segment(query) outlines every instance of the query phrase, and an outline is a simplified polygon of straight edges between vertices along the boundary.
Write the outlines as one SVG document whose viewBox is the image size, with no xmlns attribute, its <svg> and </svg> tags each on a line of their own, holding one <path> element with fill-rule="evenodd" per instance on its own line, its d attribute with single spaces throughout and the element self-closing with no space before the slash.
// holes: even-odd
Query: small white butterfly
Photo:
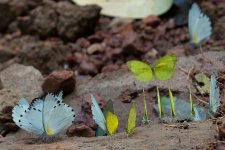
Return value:
<svg viewBox="0 0 225 150">
<path fill-rule="evenodd" d="M 104 116 L 97 102 L 96 101 L 95 97 L 91 94 L 92 103 L 91 108 L 93 116 L 93 118 L 98 126 L 106 133 L 107 131 L 106 125 L 106 121 Z"/>
<path fill-rule="evenodd" d="M 68 128 L 74 121 L 75 117 L 75 113 L 73 109 L 68 105 L 63 102 L 62 96 L 62 92 L 57 96 L 56 96 L 52 94 L 48 94 L 43 100 L 41 99 L 34 99 L 29 106 L 28 102 L 23 98 L 22 97 L 14 108 L 13 107 L 12 114 L 13 120 L 18 126 L 27 131 L 30 132 L 40 135 L 53 135 L 58 133 L 62 130 Z"/>
<path fill-rule="evenodd" d="M 189 11 L 188 26 L 190 39 L 190 43 L 197 45 L 204 40 L 206 40 L 211 35 L 212 31 L 211 23 L 209 19 L 209 17 L 202 13 L 199 7 L 196 3 L 193 3 L 191 9 Z"/>
<path fill-rule="evenodd" d="M 209 112 L 211 115 L 215 115 L 218 111 L 220 106 L 220 90 L 218 86 L 216 85 L 216 81 L 217 82 L 215 73 L 214 72 L 211 76 L 210 82 L 210 86 L 209 101 Z"/>
</svg>

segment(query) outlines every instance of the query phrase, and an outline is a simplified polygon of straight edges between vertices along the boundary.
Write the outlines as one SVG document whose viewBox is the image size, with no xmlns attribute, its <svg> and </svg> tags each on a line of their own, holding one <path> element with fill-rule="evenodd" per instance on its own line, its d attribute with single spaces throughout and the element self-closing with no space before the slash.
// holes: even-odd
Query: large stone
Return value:
<svg viewBox="0 0 225 150">
<path fill-rule="evenodd" d="M 73 40 L 85 35 L 94 31 L 95 27 L 100 16 L 100 8 L 96 6 L 87 6 L 81 7 L 65 1 L 56 2 L 48 0 L 49 1 L 44 1 L 44 4 L 32 10 L 28 16 L 22 17 L 18 20 L 18 25 L 24 33 L 34 33 L 39 35 L 43 37 L 53 36 L 58 35 L 64 39 Z"/>
<path fill-rule="evenodd" d="M 3 112 L 1 111 L 8 109 L 6 108 L 14 107 L 16 103 L 19 99 L 19 95 L 12 91 L 7 89 L 3 89 L 1 90 L 0 91 L 0 112 Z"/>
<path fill-rule="evenodd" d="M 64 45 L 63 42 L 56 38 L 53 40 L 39 41 L 33 37 L 29 36 L 14 36 L 9 39 L 5 38 L 0 39 L 0 48 L 5 50 L 9 54 L 4 53 L 5 56 L 4 61 L 12 57 L 12 55 L 15 51 L 18 59 L 18 62 L 22 64 L 27 65 L 33 66 L 39 70 L 44 74 L 48 74 L 52 72 L 54 70 L 63 68 L 63 64 L 64 58 L 65 53 L 70 50 L 74 50 L 68 46 L 70 45 Z M 2 58 L 1 56 L 0 60 L 0 62 Z M 0 54 L 1 54 L 1 50 L 0 49 Z"/>
<path fill-rule="evenodd" d="M 71 137 L 75 136 L 88 137 L 94 137 L 95 135 L 95 131 L 93 130 L 89 127 L 85 125 L 71 125 L 73 126 L 69 127 L 66 134 L 67 134 L 67 136 Z"/>
<path fill-rule="evenodd" d="M 27 7 L 27 0 L 0 0 L 0 11 L 1 9 L 0 18 L 1 21 L 0 26 L 0 31 L 5 31 L 10 23 L 23 13 L 26 11 Z"/>
<path fill-rule="evenodd" d="M 40 72 L 33 67 L 29 66 L 26 66 L 18 64 L 12 64 L 7 68 L 0 72 L 0 77 L 2 80 L 4 88 L 13 91 L 15 94 L 16 92 L 19 96 L 27 98 L 28 100 L 32 100 L 33 98 L 38 97 L 42 94 L 42 91 L 41 86 L 43 82 L 43 78 Z"/>
<path fill-rule="evenodd" d="M 49 76 L 47 76 L 42 86 L 43 91 L 46 93 L 50 92 L 52 93 L 56 93 L 62 91 L 63 91 L 64 94 L 68 94 L 72 92 L 75 88 L 75 75 L 74 71 L 70 70 L 58 70 L 60 71 L 56 71 L 52 72 Z"/>
</svg>

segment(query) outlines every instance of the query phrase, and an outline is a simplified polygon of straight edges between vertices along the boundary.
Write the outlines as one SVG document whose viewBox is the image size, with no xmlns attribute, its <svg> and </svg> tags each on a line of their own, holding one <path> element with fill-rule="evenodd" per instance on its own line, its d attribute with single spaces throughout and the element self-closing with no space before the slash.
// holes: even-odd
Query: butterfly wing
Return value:
<svg viewBox="0 0 225 150">
<path fill-rule="evenodd" d="M 106 121 L 104 116 L 97 102 L 96 101 L 95 97 L 91 94 L 92 103 L 91 107 L 93 118 L 98 126 L 101 127 L 102 130 L 106 132 L 107 131 L 106 128 Z"/>
<path fill-rule="evenodd" d="M 131 103 L 131 105 L 128 118 L 126 125 L 126 133 L 129 135 L 133 133 L 135 128 L 136 120 L 136 111 L 134 103 Z"/>
<path fill-rule="evenodd" d="M 21 120 L 24 116 L 24 114 L 28 111 L 29 105 L 27 101 L 25 100 L 27 99 L 22 98 L 21 97 L 19 101 L 14 108 L 12 110 L 12 115 L 13 121 L 17 124 L 15 125 L 19 126 L 24 129 L 25 127 L 22 125 Z"/>
<path fill-rule="evenodd" d="M 210 95 L 209 100 L 209 112 L 214 115 L 215 114 L 216 114 L 220 106 L 220 95 L 219 91 L 220 91 L 218 86 L 216 84 L 216 75 L 214 73 L 211 75 L 210 84 L 210 93 L 209 97 Z"/>
<path fill-rule="evenodd" d="M 29 111 L 25 114 L 25 118 L 34 129 L 35 127 L 35 130 L 37 130 L 39 135 L 43 134 L 45 132 L 43 124 L 43 114 L 42 116 L 43 108 L 43 100 L 41 99 L 34 99 L 31 104 L 29 108 Z"/>
<path fill-rule="evenodd" d="M 153 78 L 152 70 L 150 66 L 150 65 L 144 63 L 140 61 L 134 60 L 130 61 L 128 61 L 127 64 L 129 69 L 134 75 L 137 80 L 141 82 L 148 82 L 152 80 Z"/>
<path fill-rule="evenodd" d="M 14 108 L 13 107 L 12 114 L 13 120 L 18 126 L 19 122 L 18 121 L 22 114 L 22 117 L 26 111 L 27 113 L 29 106 L 29 105 L 27 101 L 25 100 L 27 99 L 21 98 L 20 99 Z"/>
<path fill-rule="evenodd" d="M 58 133 L 62 130 L 70 126 L 73 122 L 75 118 L 75 113 L 73 109 L 68 105 L 63 102 L 62 96 L 62 92 L 57 96 L 56 96 L 52 94 L 51 93 L 46 96 L 44 102 L 43 116 L 43 121 L 45 132 L 49 135 L 53 135 Z"/>
<path fill-rule="evenodd" d="M 194 106 L 195 115 L 193 119 L 195 121 L 202 121 L 206 119 L 206 115 L 205 111 L 202 107 L 198 106 Z"/>
<path fill-rule="evenodd" d="M 176 55 L 172 54 L 169 54 L 165 56 L 160 58 L 161 59 L 157 60 L 155 65 L 154 66 L 154 73 L 156 78 L 160 80 L 166 80 L 170 79 L 173 75 L 174 73 L 174 69 L 176 61 Z"/>
<path fill-rule="evenodd" d="M 45 130 L 48 135 L 52 135 L 56 134 L 72 125 L 75 119 L 75 113 L 73 109 L 73 108 L 68 105 L 64 103 L 59 103 L 55 108 L 54 106 L 48 117 L 49 118 L 45 123 L 44 121 L 44 126 Z"/>
<path fill-rule="evenodd" d="M 204 15 L 201 11 L 199 7 L 196 3 L 193 3 L 193 4 L 189 12 L 188 26 L 190 39 L 192 44 L 198 44 L 202 41 L 208 38 L 211 34 L 212 30 L 211 23 L 208 16 Z"/>
<path fill-rule="evenodd" d="M 15 123 L 21 128 L 29 132 L 35 133 L 40 135 L 44 133 L 44 130 L 42 122 L 42 116 L 41 112 L 43 107 L 43 101 L 39 99 L 36 99 L 33 101 L 31 106 L 29 106 L 28 102 L 23 98 L 21 98 L 15 107 L 14 107 L 12 112 L 13 112 L 12 116 Z M 39 109 L 40 111 L 38 111 Z"/>
<path fill-rule="evenodd" d="M 116 132 L 116 131 L 118 127 L 118 120 L 117 116 L 112 113 L 113 112 L 108 111 L 106 117 L 106 124 L 109 136 L 110 135 L 111 135 Z"/>
</svg>

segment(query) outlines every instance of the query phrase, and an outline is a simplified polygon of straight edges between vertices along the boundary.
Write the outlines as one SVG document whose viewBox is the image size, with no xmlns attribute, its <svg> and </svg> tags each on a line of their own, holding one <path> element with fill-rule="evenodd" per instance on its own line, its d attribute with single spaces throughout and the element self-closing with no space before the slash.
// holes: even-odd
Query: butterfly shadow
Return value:
<svg viewBox="0 0 225 150">
<path fill-rule="evenodd" d="M 29 137 L 25 137 L 22 139 L 24 144 L 30 145 L 37 144 L 50 144 L 56 142 L 63 141 L 65 138 L 65 136 L 60 135 L 48 136 L 44 135 L 42 136 L 30 135 Z"/>
</svg>

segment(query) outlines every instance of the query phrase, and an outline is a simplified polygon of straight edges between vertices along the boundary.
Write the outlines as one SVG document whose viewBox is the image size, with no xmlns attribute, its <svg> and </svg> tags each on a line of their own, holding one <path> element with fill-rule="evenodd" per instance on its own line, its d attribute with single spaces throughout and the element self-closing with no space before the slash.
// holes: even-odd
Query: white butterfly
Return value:
<svg viewBox="0 0 225 150">
<path fill-rule="evenodd" d="M 48 94 L 44 99 L 45 100 L 39 99 L 34 99 L 29 106 L 28 102 L 23 98 L 22 97 L 14 108 L 13 107 L 12 114 L 13 120 L 18 126 L 27 131 L 30 132 L 40 135 L 53 135 L 58 133 L 62 130 L 68 128 L 74 121 L 75 117 L 75 113 L 73 109 L 68 105 L 63 102 L 62 96 L 62 92 L 57 96 L 56 96 L 52 94 Z"/>
<path fill-rule="evenodd" d="M 93 116 L 93 118 L 98 126 L 105 132 L 107 132 L 106 123 L 105 117 L 104 116 L 97 102 L 96 101 L 95 97 L 91 94 L 92 103 L 91 108 Z"/>
<path fill-rule="evenodd" d="M 190 40 L 191 43 L 197 45 L 202 41 L 207 39 L 211 34 L 212 30 L 211 23 L 209 19 L 209 17 L 202 13 L 199 7 L 196 3 L 195 3 L 194 2 L 190 10 L 189 11 L 188 25 Z"/>
<path fill-rule="evenodd" d="M 218 86 L 216 85 L 216 81 L 217 82 L 215 73 L 214 72 L 211 76 L 210 82 L 210 86 L 209 101 L 209 113 L 213 115 L 215 115 L 217 112 L 220 106 L 220 90 Z"/>
</svg>

